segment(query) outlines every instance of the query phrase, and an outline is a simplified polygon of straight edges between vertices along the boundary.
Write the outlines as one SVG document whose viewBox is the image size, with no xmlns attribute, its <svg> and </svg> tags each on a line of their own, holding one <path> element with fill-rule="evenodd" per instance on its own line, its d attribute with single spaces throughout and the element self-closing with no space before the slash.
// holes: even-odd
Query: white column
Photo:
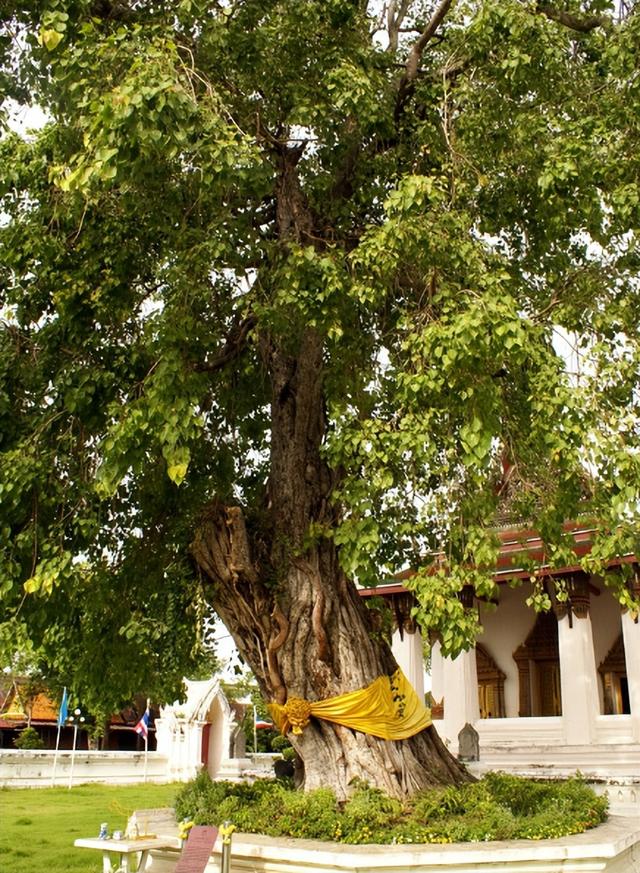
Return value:
<svg viewBox="0 0 640 873">
<path fill-rule="evenodd" d="M 441 646 L 439 640 L 434 640 L 431 647 L 431 693 L 433 702 L 440 703 L 444 696 L 443 667 L 443 658 L 441 652 Z"/>
<path fill-rule="evenodd" d="M 193 778 L 199 773 L 202 768 L 202 739 L 204 722 L 198 721 L 194 721 L 188 724 L 187 757 L 187 765 L 189 778 Z"/>
<path fill-rule="evenodd" d="M 635 622 L 629 613 L 625 612 L 622 616 L 622 626 L 627 678 L 629 694 L 633 736 L 635 742 L 640 742 L 640 620 Z"/>
<path fill-rule="evenodd" d="M 480 717 L 477 678 L 476 655 L 475 647 L 459 654 L 455 659 L 446 657 L 442 659 L 442 678 L 444 694 L 444 716 L 441 733 L 449 740 L 451 751 L 457 751 L 458 735 L 467 722 L 474 726 Z"/>
<path fill-rule="evenodd" d="M 392 652 L 400 668 L 415 690 L 420 700 L 424 700 L 424 665 L 422 636 L 418 630 L 412 633 L 404 631 L 401 638 L 400 630 L 396 628 L 393 633 L 392 640 Z"/>
<path fill-rule="evenodd" d="M 558 638 L 560 669 L 563 729 L 565 742 L 569 745 L 586 745 L 596 742 L 596 719 L 599 714 L 599 694 L 590 615 L 579 619 L 574 613 L 570 620 L 568 614 L 558 620 Z"/>
</svg>

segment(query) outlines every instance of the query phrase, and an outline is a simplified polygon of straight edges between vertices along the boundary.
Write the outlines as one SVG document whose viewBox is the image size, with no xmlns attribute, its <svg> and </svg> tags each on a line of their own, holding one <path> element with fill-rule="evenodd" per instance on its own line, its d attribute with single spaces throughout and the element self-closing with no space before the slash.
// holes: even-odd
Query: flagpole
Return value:
<svg viewBox="0 0 640 873">
<path fill-rule="evenodd" d="M 74 718 L 73 730 L 74 728 L 71 760 L 70 768 L 69 777 L 68 789 L 71 789 L 72 785 L 74 764 L 76 743 L 78 727 L 77 720 Z"/>
<path fill-rule="evenodd" d="M 256 724 L 257 720 L 257 709 L 255 705 L 253 707 L 253 726 L 254 748 L 254 754 L 257 754 L 258 749 L 257 744 L 257 728 Z"/>
<path fill-rule="evenodd" d="M 57 761 L 61 731 L 61 724 L 58 722 L 56 743 L 53 764 L 53 769 L 51 783 L 51 787 L 55 787 L 55 781 L 56 773 Z"/>
<path fill-rule="evenodd" d="M 147 781 L 147 776 L 148 754 L 148 735 L 145 735 L 144 741 L 145 741 L 144 765 L 144 778 L 143 780 L 145 784 Z"/>
<path fill-rule="evenodd" d="M 63 694 L 58 716 L 57 736 L 54 756 L 52 777 L 51 786 L 55 787 L 55 782 L 59 745 L 61 734 L 61 729 L 63 724 L 66 719 L 67 705 L 67 689 L 65 685 L 63 690 Z"/>
<path fill-rule="evenodd" d="M 145 748 L 144 765 L 144 782 L 146 785 L 147 779 L 148 755 L 148 723 L 147 725 L 147 729 L 144 735 Z M 147 705 L 146 712 L 150 714 L 150 701 L 151 700 L 147 699 Z"/>
<path fill-rule="evenodd" d="M 136 725 L 134 729 L 136 733 L 144 739 L 144 774 L 143 778 L 145 783 L 147 782 L 148 750 L 148 738 L 150 715 L 150 699 L 147 699 L 147 704 L 145 712 Z"/>
<path fill-rule="evenodd" d="M 74 730 L 72 752 L 68 788 L 71 789 L 72 785 L 74 765 L 76 747 L 78 730 L 78 724 L 84 722 L 84 717 L 81 717 L 81 709 L 74 709 Z"/>
</svg>

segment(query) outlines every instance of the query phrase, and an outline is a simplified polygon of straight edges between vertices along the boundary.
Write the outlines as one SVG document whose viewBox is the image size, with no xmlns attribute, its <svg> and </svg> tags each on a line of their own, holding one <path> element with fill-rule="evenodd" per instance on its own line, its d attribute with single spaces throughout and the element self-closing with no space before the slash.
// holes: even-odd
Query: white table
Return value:
<svg viewBox="0 0 640 873">
<path fill-rule="evenodd" d="M 102 851 L 103 861 L 103 873 L 133 873 L 134 869 L 142 873 L 146 865 L 149 851 L 155 849 L 176 848 L 178 844 L 175 838 L 150 836 L 133 839 L 113 839 L 83 838 L 75 840 L 74 846 L 82 848 L 94 849 Z M 114 867 L 111 858 L 112 854 L 118 854 L 118 865 Z M 136 855 L 140 856 L 137 865 L 131 866 L 131 858 Z"/>
</svg>

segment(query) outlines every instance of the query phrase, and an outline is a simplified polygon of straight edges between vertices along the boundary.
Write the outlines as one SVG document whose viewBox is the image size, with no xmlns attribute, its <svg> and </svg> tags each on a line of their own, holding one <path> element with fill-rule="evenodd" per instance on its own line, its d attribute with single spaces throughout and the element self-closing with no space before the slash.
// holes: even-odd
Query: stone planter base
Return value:
<svg viewBox="0 0 640 873">
<path fill-rule="evenodd" d="M 232 873 L 352 873 L 494 873 L 588 873 L 640 873 L 640 818 L 611 817 L 605 824 L 582 834 L 553 840 L 476 843 L 443 845 L 355 846 L 313 841 L 239 834 L 233 836 L 231 863 Z M 165 850 L 152 853 L 147 869 L 150 873 L 172 873 L 178 856 L 177 851 Z M 206 868 L 206 873 L 220 873 L 219 843 Z"/>
</svg>

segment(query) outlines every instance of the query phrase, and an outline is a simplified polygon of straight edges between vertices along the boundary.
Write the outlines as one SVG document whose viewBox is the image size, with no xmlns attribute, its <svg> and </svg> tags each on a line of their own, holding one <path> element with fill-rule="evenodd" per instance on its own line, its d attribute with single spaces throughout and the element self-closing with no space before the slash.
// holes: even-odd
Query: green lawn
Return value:
<svg viewBox="0 0 640 873">
<path fill-rule="evenodd" d="M 98 837 L 100 822 L 108 822 L 109 830 L 124 829 L 128 813 L 135 809 L 173 806 L 178 784 L 166 785 L 139 785 L 129 786 L 83 785 L 74 788 L 0 789 L 0 872 L 5 873 L 102 873 L 101 853 L 73 847 L 74 840 L 81 837 Z"/>
</svg>

